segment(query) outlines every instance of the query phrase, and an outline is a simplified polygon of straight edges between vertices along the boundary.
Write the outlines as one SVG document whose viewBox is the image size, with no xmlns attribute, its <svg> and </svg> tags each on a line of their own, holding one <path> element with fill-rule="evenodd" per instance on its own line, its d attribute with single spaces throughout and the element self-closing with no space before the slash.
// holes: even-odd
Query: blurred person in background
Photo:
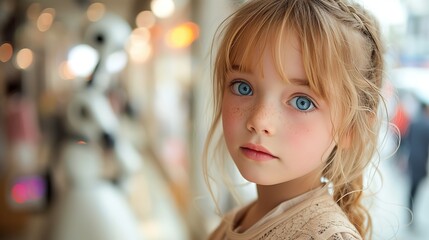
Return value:
<svg viewBox="0 0 429 240">
<path fill-rule="evenodd" d="M 429 101 L 425 101 L 420 98 L 421 104 L 420 110 L 413 119 L 409 128 L 408 131 L 407 139 L 409 151 L 408 164 L 408 169 L 410 176 L 410 182 L 411 186 L 409 196 L 409 201 L 408 205 L 412 213 L 415 215 L 415 203 L 417 192 L 422 181 L 426 178 L 427 174 L 427 166 L 429 146 Z M 414 226 L 415 221 L 411 221 L 411 225 Z"/>
</svg>

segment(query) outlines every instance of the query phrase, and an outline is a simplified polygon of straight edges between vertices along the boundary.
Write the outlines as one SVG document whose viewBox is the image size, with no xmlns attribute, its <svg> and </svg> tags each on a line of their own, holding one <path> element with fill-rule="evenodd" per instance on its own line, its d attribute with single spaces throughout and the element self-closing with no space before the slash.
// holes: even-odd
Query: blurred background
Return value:
<svg viewBox="0 0 429 240">
<path fill-rule="evenodd" d="M 210 85 L 210 51 L 212 39 L 217 26 L 242 1 L 238 0 L 60 0 L 0 0 L 0 239 L 8 240 L 75 239 L 85 240 L 204 239 L 219 220 L 203 180 L 201 166 L 201 155 L 210 117 L 209 105 Z M 429 220 L 425 217 L 429 212 L 429 185 L 424 171 L 417 177 L 410 175 L 412 146 L 409 128 L 421 114 L 422 103 L 429 104 L 429 0 L 360 0 L 379 19 L 386 43 L 387 82 L 384 91 L 389 119 L 398 128 L 388 127 L 380 140 L 381 151 L 379 159 L 373 162 L 380 168 L 382 178 L 370 170 L 367 175 L 368 185 L 374 194 L 366 199 L 373 218 L 375 239 L 428 239 Z M 231 208 L 232 198 L 224 191 L 219 205 L 223 211 Z M 253 186 L 246 185 L 240 192 L 245 201 L 255 196 Z M 409 213 L 409 197 L 412 186 L 416 189 L 413 204 L 414 216 Z M 419 169 L 427 169 L 427 161 L 423 161 Z"/>
</svg>

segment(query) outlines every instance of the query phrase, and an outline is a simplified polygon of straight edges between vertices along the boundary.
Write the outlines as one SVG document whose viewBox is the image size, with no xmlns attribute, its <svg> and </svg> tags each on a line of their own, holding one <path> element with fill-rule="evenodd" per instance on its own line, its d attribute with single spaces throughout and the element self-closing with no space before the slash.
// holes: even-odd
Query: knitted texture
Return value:
<svg viewBox="0 0 429 240">
<path fill-rule="evenodd" d="M 315 199 L 308 199 L 289 209 L 265 223 L 258 228 L 240 233 L 233 231 L 235 225 L 234 220 L 237 211 L 232 212 L 225 217 L 220 225 L 210 238 L 212 240 L 247 240 L 251 239 L 264 240 L 332 240 L 360 240 L 362 239 L 354 226 L 350 222 L 339 206 L 335 203 L 330 195 L 325 194 Z"/>
</svg>

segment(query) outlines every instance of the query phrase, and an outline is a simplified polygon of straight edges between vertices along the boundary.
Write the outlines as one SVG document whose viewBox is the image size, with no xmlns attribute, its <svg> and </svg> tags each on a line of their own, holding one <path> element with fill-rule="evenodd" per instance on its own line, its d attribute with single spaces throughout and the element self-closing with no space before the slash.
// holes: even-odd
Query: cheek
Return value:
<svg viewBox="0 0 429 240">
<path fill-rule="evenodd" d="M 241 108 L 237 106 L 222 106 L 222 118 L 223 126 L 224 130 L 231 129 L 238 124 L 239 124 L 240 120 L 243 116 L 243 112 Z"/>
<path fill-rule="evenodd" d="M 241 124 L 242 126 L 243 113 L 242 109 L 240 107 L 229 104 L 227 102 L 222 105 L 222 118 L 223 130 L 224 134 L 227 139 L 225 140 L 227 140 L 232 136 L 234 136 L 234 132 L 238 130 L 240 126 Z"/>
<path fill-rule="evenodd" d="M 296 118 L 296 121 L 289 121 L 288 126 L 285 126 L 285 131 L 282 132 L 281 140 L 283 138 L 285 142 L 285 146 L 290 146 L 289 150 L 290 149 L 300 155 L 304 155 L 305 158 L 312 159 L 320 159 L 325 158 L 325 152 L 328 152 L 333 148 L 331 147 L 333 138 L 331 131 L 332 128 L 330 123 L 326 122 L 321 119 L 307 118 Z"/>
</svg>

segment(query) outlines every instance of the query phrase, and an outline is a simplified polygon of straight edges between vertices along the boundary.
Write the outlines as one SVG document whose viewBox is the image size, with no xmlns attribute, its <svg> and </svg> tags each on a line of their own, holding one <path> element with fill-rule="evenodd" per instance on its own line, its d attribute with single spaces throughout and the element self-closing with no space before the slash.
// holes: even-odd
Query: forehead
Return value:
<svg viewBox="0 0 429 240">
<path fill-rule="evenodd" d="M 234 41 L 234 45 L 231 49 L 228 61 L 231 65 L 226 64 L 227 71 L 239 71 L 257 73 L 263 75 L 269 72 L 276 72 L 284 81 L 288 82 L 292 79 L 308 79 L 304 68 L 300 40 L 295 32 L 292 28 L 287 28 L 282 30 L 280 35 L 278 29 L 272 29 L 269 34 L 263 30 L 261 35 L 266 37 L 255 37 L 255 31 L 249 30 L 241 34 L 242 36 Z"/>
<path fill-rule="evenodd" d="M 293 31 L 290 31 L 280 39 L 278 44 L 269 42 L 269 44 L 265 47 L 261 59 L 264 61 L 260 64 L 264 71 L 274 71 L 283 77 L 285 81 L 289 81 L 291 79 L 306 79 L 307 77 L 304 69 L 301 51 L 301 48 L 296 35 Z"/>
</svg>

